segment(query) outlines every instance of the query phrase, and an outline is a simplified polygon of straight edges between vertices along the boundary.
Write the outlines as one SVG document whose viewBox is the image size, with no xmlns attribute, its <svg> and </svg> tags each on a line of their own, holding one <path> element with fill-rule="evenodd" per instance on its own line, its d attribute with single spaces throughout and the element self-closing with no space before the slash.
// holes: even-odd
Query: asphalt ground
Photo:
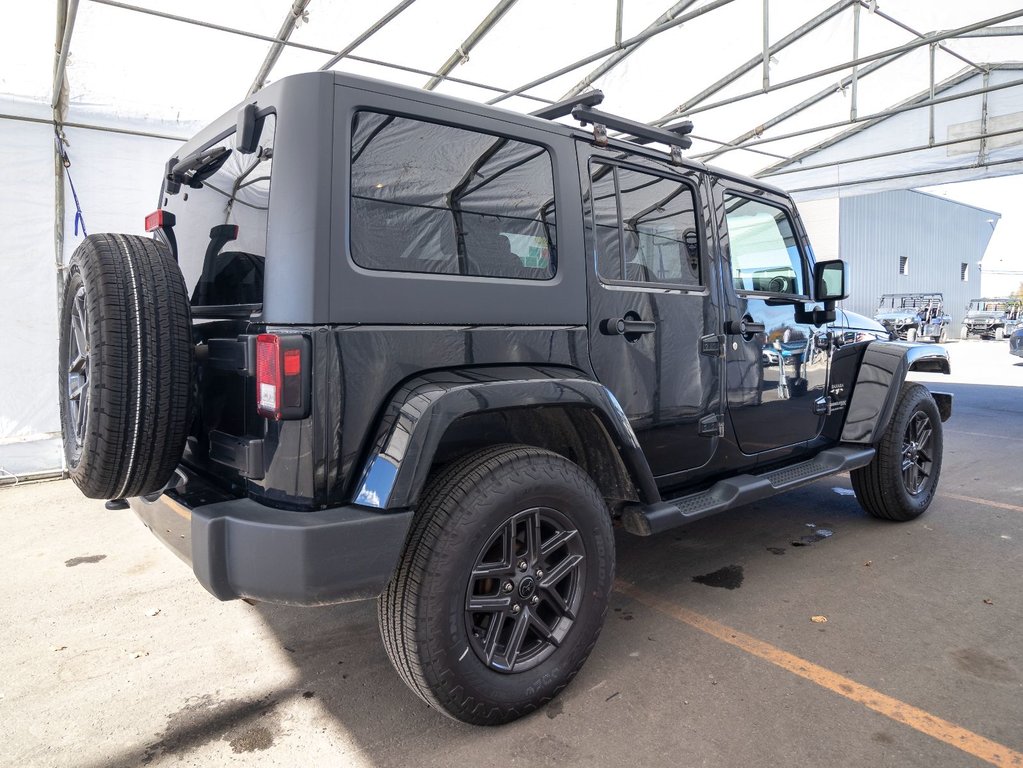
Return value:
<svg viewBox="0 0 1023 768">
<path fill-rule="evenodd" d="M 954 375 L 921 377 L 932 388 L 955 393 L 954 417 L 945 426 L 945 458 L 938 494 L 927 515 L 904 525 L 872 520 L 859 510 L 846 476 L 830 478 L 775 498 L 644 540 L 619 531 L 616 588 L 601 639 L 575 682 L 545 710 L 500 729 L 459 725 L 426 708 L 399 680 L 380 645 L 373 602 L 314 609 L 216 602 L 130 512 L 109 512 L 65 481 L 0 489 L 0 514 L 6 539 L 0 609 L 0 762 L 7 766 L 555 766 L 1023 766 L 1023 360 L 1010 357 L 1005 343 L 973 341 L 950 344 Z"/>
</svg>

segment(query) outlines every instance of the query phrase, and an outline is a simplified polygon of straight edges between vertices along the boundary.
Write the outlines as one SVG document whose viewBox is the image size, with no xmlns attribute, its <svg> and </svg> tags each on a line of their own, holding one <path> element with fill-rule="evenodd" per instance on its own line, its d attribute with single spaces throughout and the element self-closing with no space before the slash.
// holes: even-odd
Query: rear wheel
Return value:
<svg viewBox="0 0 1023 768">
<path fill-rule="evenodd" d="M 193 350 L 189 302 L 181 274 L 168 249 L 150 238 L 105 234 L 89 236 L 78 248 L 69 263 L 62 301 L 59 352 L 59 397 L 65 457 L 70 476 L 86 496 L 93 498 L 121 498 L 147 494 L 161 489 L 173 473 L 184 448 L 191 406 Z"/>
<path fill-rule="evenodd" d="M 474 453 L 442 471 L 425 490 L 401 561 L 379 604 L 380 627 L 387 653 L 404 681 L 427 704 L 458 720 L 495 726 L 534 711 L 557 695 L 578 672 L 594 645 L 602 624 L 613 577 L 613 540 L 607 507 L 591 479 L 576 465 L 557 454 L 525 446 L 500 446 Z"/>
<path fill-rule="evenodd" d="M 874 459 L 867 466 L 851 472 L 852 486 L 861 505 L 871 516 L 896 521 L 911 520 L 926 511 L 935 493 L 941 469 L 943 444 L 942 425 L 937 407 L 928 390 L 920 384 L 906 383 L 903 387 L 890 422 L 878 446 Z"/>
</svg>

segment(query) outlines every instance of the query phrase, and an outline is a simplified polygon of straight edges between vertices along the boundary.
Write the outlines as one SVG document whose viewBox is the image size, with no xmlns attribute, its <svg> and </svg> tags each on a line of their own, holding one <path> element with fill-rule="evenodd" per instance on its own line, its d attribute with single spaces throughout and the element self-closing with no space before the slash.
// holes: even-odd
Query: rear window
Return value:
<svg viewBox="0 0 1023 768">
<path fill-rule="evenodd" d="M 355 114 L 352 133 L 350 246 L 352 259 L 361 267 L 377 270 L 533 280 L 549 280 L 556 274 L 556 236 L 553 175 L 550 155 L 543 147 L 494 135 L 381 113 L 362 111 Z"/>
<path fill-rule="evenodd" d="M 174 235 L 177 241 L 179 263 L 194 307 L 257 305 L 262 304 L 271 172 L 276 116 L 269 114 L 261 119 L 258 150 L 250 155 L 237 152 L 234 132 L 209 148 L 223 147 L 229 151 L 222 165 L 211 175 L 197 182 L 198 188 L 182 184 L 179 194 L 167 196 L 164 208 L 175 215 Z"/>
</svg>

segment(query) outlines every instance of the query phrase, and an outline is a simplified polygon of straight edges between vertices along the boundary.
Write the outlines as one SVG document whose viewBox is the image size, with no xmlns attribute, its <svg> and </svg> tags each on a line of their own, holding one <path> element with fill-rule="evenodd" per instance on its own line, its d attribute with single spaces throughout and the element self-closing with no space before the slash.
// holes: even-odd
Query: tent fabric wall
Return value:
<svg viewBox="0 0 1023 768">
<path fill-rule="evenodd" d="M 62 457 L 59 442 L 60 425 L 56 405 L 57 335 L 56 300 L 58 283 L 54 255 L 54 158 L 52 125 L 0 119 L 4 139 L 0 144 L 0 166 L 5 170 L 0 181 L 0 263 L 4 274 L 0 286 L 0 326 L 3 330 L 0 356 L 5 373 L 0 379 L 0 476 L 60 468 Z"/>
<path fill-rule="evenodd" d="M 4 373 L 0 381 L 0 479 L 63 469 L 58 404 L 58 362 L 57 357 L 59 276 L 55 261 L 54 206 L 55 193 L 54 136 L 52 125 L 16 120 L 0 120 L 4 140 L 0 145 L 0 166 L 6 170 L 0 181 L 0 257 L 4 278 L 0 285 L 0 328 L 4 329 L 2 343 Z M 144 234 L 144 216 L 157 207 L 160 179 L 165 161 L 178 146 L 178 142 L 79 128 L 67 128 L 68 153 L 72 161 L 70 172 L 83 208 L 87 231 Z M 65 180 L 64 259 L 65 264 L 84 238 L 84 232 L 74 233 L 75 206 L 70 187 Z"/>
</svg>

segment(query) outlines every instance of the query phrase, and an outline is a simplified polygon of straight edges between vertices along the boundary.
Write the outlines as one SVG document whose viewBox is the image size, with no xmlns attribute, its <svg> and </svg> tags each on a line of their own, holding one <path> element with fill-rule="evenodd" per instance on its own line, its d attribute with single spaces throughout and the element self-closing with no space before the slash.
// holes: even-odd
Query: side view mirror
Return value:
<svg viewBox="0 0 1023 768">
<path fill-rule="evenodd" d="M 847 265 L 842 259 L 816 262 L 814 273 L 814 299 L 819 302 L 834 302 L 848 297 L 848 282 Z"/>
</svg>

